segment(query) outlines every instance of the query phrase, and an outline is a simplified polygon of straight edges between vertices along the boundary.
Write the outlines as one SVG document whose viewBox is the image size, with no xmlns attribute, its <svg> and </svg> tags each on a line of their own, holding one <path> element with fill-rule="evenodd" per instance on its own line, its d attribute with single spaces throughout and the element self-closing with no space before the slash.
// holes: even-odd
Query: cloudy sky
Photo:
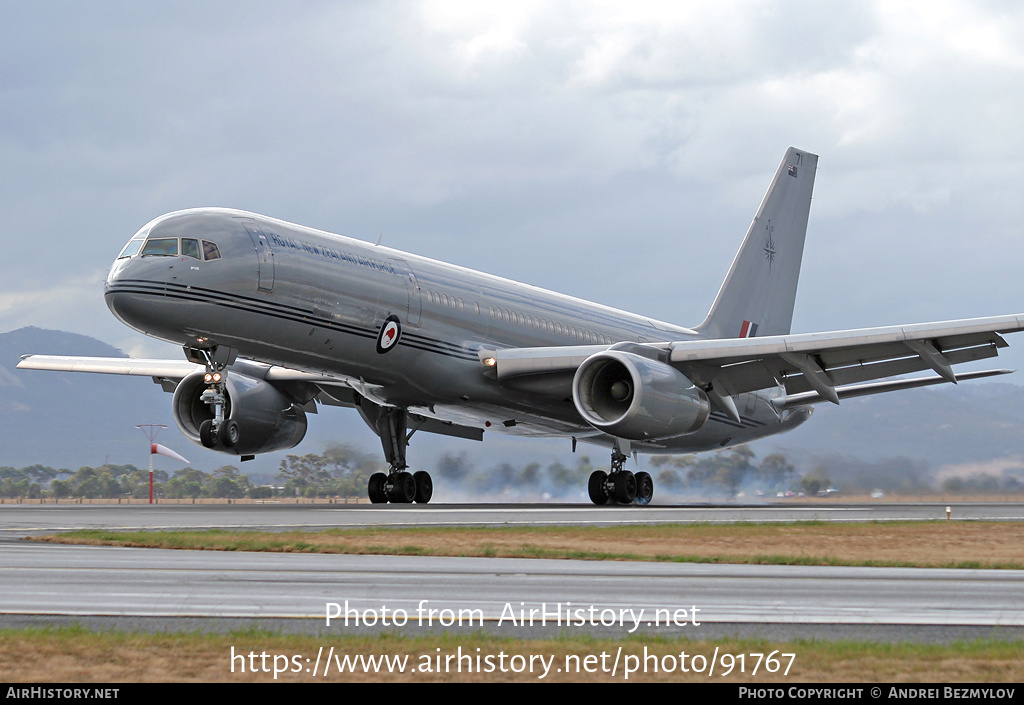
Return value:
<svg viewBox="0 0 1024 705">
<path fill-rule="evenodd" d="M 0 0 L 0 197 L 5 255 L 0 271 L 0 332 L 29 325 L 87 333 L 137 354 L 176 354 L 121 327 L 102 303 L 102 279 L 121 246 L 149 219 L 174 209 L 213 205 L 241 208 L 431 256 L 690 326 L 702 320 L 785 148 L 792 145 L 821 155 L 793 330 L 798 332 L 1024 312 L 1020 272 L 1024 258 L 1024 5 L 1014 2 L 579 2 L 62 2 Z M 1012 340 L 1004 365 L 1024 366 L 1024 340 Z"/>
</svg>

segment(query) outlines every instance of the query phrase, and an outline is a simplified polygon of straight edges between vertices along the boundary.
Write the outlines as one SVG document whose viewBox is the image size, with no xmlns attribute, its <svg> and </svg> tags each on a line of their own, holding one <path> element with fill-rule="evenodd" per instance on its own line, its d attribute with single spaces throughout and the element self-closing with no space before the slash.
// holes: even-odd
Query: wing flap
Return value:
<svg viewBox="0 0 1024 705">
<path fill-rule="evenodd" d="M 828 368 L 827 373 L 835 387 L 864 382 L 871 380 L 923 371 L 932 368 L 921 356 L 906 356 L 900 358 L 884 360 L 838 368 Z M 993 344 L 945 352 L 943 356 L 949 365 L 954 365 L 994 357 L 999 353 Z M 793 394 L 811 391 L 813 388 L 803 374 L 788 374 L 783 378 L 787 394 Z M 947 377 L 942 377 L 945 381 L 949 381 Z"/>
<path fill-rule="evenodd" d="M 483 429 L 461 425 L 448 421 L 433 418 L 410 412 L 409 416 L 410 428 L 412 432 L 421 431 L 434 434 L 460 438 L 470 440 L 483 441 Z"/>
<path fill-rule="evenodd" d="M 770 386 L 783 383 L 788 395 L 811 393 L 835 403 L 842 397 L 835 391 L 840 386 L 931 369 L 944 381 L 957 381 L 951 370 L 952 365 L 993 357 L 1006 345 L 1000 333 L 1024 330 L 1024 316 L 1015 315 L 922 324 L 808 334 L 707 341 L 683 341 L 671 343 L 670 359 L 698 384 L 711 386 L 723 393 L 734 395 Z"/>
<path fill-rule="evenodd" d="M 840 399 L 850 398 L 888 392 L 935 385 L 949 381 L 939 375 L 929 377 L 899 380 L 893 380 L 860 385 L 853 385 L 837 388 L 836 393 Z M 780 411 L 784 409 L 815 404 L 830 401 L 816 392 L 810 391 L 797 394 L 791 394 L 773 399 L 772 404 Z M 1005 369 L 996 369 L 956 374 L 956 381 L 976 379 L 1011 373 L 1015 370 Z"/>
</svg>

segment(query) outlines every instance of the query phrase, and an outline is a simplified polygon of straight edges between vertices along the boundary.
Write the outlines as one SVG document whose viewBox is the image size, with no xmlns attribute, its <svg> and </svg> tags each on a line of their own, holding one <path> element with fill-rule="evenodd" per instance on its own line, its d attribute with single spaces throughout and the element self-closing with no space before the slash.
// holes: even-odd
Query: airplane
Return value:
<svg viewBox="0 0 1024 705">
<path fill-rule="evenodd" d="M 593 504 L 649 504 L 655 492 L 651 474 L 627 470 L 625 461 L 639 453 L 691 453 L 727 447 L 789 430 L 807 421 L 815 404 L 878 393 L 1005 374 L 1013 370 L 995 369 L 955 374 L 953 365 L 994 357 L 1006 343 L 1001 335 L 1024 329 L 1024 314 L 795 335 L 790 330 L 818 156 L 790 147 L 777 170 L 705 320 L 691 329 L 405 252 L 247 212 L 220 208 L 189 209 L 157 217 L 134 234 L 114 261 L 105 283 L 105 302 L 116 317 L 139 332 L 183 347 L 184 360 L 162 360 L 25 355 L 19 368 L 148 376 L 173 395 L 173 414 L 180 432 L 193 443 L 247 460 L 260 453 L 293 448 L 304 438 L 309 414 L 320 405 L 354 408 L 380 439 L 389 470 L 369 477 L 367 493 L 371 503 L 428 503 L 434 486 L 429 472 L 408 470 L 407 445 L 417 430 L 479 441 L 488 430 L 527 436 L 565 437 L 611 448 L 610 471 L 596 470 L 587 482 Z M 901 375 L 930 371 L 935 374 L 907 379 Z"/>
</svg>

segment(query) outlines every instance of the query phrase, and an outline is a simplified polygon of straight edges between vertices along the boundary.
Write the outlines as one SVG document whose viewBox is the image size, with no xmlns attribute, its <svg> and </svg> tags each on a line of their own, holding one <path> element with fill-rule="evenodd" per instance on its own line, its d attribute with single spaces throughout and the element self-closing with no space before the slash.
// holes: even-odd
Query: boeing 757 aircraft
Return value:
<svg viewBox="0 0 1024 705">
<path fill-rule="evenodd" d="M 371 475 L 367 492 L 372 503 L 428 503 L 434 486 L 427 471 L 409 472 L 406 449 L 417 430 L 482 441 L 486 429 L 529 436 L 562 436 L 610 447 L 610 472 L 594 471 L 587 486 L 593 503 L 650 503 L 655 490 L 650 474 L 627 470 L 624 463 L 633 452 L 689 453 L 726 447 L 792 429 L 810 418 L 813 405 L 858 396 L 1008 373 L 1001 369 L 954 374 L 953 365 L 997 356 L 1004 334 L 1024 329 L 1024 314 L 933 323 L 806 334 L 789 333 L 818 156 L 790 147 L 778 169 L 705 320 L 691 329 L 411 254 L 245 212 L 216 208 L 185 210 L 157 217 L 136 233 L 116 258 L 105 283 L 105 299 L 113 314 L 132 329 L 183 346 L 184 361 L 25 355 L 18 367 L 148 376 L 173 395 L 173 413 L 180 431 L 194 443 L 247 460 L 260 453 L 295 447 L 306 433 L 306 415 L 321 405 L 354 407 L 380 438 L 390 472 Z M 929 370 L 935 374 L 913 378 L 886 379 Z"/>
</svg>

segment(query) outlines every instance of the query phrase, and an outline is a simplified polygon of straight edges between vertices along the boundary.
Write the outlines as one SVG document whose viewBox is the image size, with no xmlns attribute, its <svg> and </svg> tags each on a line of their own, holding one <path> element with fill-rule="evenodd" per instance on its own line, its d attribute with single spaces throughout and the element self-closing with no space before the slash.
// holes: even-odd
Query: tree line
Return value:
<svg viewBox="0 0 1024 705">
<path fill-rule="evenodd" d="M 37 465 L 24 468 L 0 467 L 0 498 L 51 498 L 55 499 L 76 498 L 101 499 L 126 498 L 147 498 L 149 494 L 149 471 L 132 465 L 107 464 L 97 467 L 85 466 L 74 472 Z M 179 499 L 204 497 L 231 498 L 254 497 L 270 493 L 269 489 L 255 486 L 234 466 L 224 466 L 210 473 L 188 467 L 179 470 L 170 475 L 164 470 L 154 470 L 154 492 L 157 497 Z"/>
<path fill-rule="evenodd" d="M 159 498 L 177 499 L 220 498 L 322 497 L 331 496 L 364 497 L 369 474 L 387 469 L 380 460 L 346 445 L 329 448 L 322 454 L 290 455 L 282 460 L 274 484 L 256 484 L 235 466 L 228 464 L 208 473 L 188 466 L 171 473 L 163 470 L 154 470 L 154 495 Z M 38 465 L 21 468 L 0 467 L 0 498 L 86 498 L 90 499 L 147 498 L 149 494 L 149 470 L 131 465 L 106 464 L 98 467 L 84 466 L 75 471 Z"/>
<path fill-rule="evenodd" d="M 939 488 L 926 465 L 902 459 L 874 462 L 837 459 L 817 463 L 811 471 L 801 474 L 783 453 L 772 453 L 760 459 L 746 445 L 711 453 L 678 456 L 651 456 L 649 463 L 658 495 L 726 499 L 826 494 L 833 486 L 829 474 L 842 478 L 841 490 L 866 492 L 879 487 L 887 492 L 928 493 L 937 489 L 956 494 L 1024 492 L 1024 479 L 1008 471 L 1002 476 L 979 475 L 945 479 Z M 188 466 L 171 473 L 158 469 L 154 474 L 154 490 L 157 497 L 175 499 L 201 498 L 342 497 L 364 497 L 370 474 L 388 471 L 378 454 L 365 453 L 345 443 L 318 454 L 288 455 L 282 460 L 272 484 L 257 484 L 230 464 L 208 473 Z M 516 464 L 505 462 L 481 468 L 462 453 L 441 455 L 432 471 L 442 487 L 458 497 L 460 490 L 471 496 L 573 500 L 585 491 L 587 479 L 595 469 L 608 469 L 582 454 L 568 464 L 561 462 Z M 148 470 L 131 465 L 109 464 L 72 471 L 37 465 L 22 468 L 0 467 L 0 498 L 146 498 L 149 491 Z"/>
</svg>

